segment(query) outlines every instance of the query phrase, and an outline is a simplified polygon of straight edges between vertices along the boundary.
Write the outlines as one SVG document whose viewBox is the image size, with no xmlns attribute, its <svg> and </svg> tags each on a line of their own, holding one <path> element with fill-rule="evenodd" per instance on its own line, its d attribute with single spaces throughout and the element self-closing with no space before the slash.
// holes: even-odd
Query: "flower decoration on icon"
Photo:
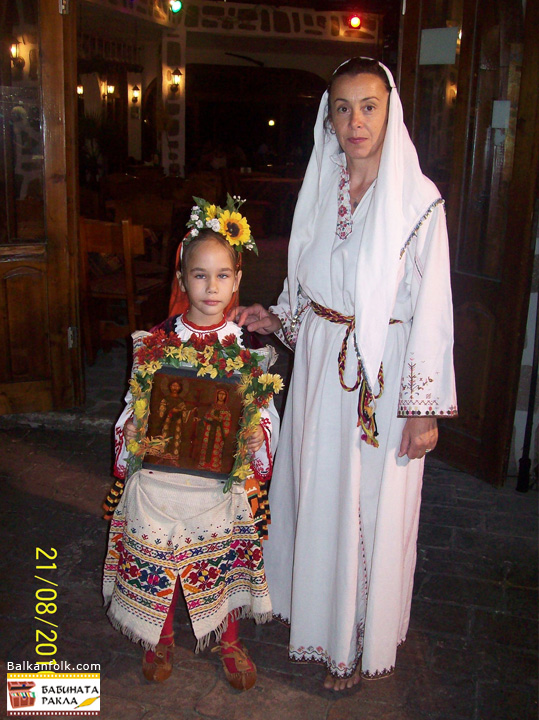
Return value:
<svg viewBox="0 0 539 720">
<path fill-rule="evenodd" d="M 128 443 L 128 477 L 140 468 L 145 454 L 153 449 L 162 450 L 169 439 L 163 436 L 148 438 L 147 434 L 151 394 L 155 372 L 164 366 L 179 368 L 189 365 L 197 369 L 197 376 L 208 375 L 212 378 L 228 378 L 238 372 L 241 377 L 236 388 L 242 399 L 243 411 L 237 436 L 237 446 L 233 468 L 224 486 L 224 492 L 229 491 L 233 484 L 241 483 L 255 474 L 251 465 L 251 458 L 247 445 L 247 440 L 253 430 L 261 423 L 260 409 L 268 406 L 272 397 L 283 388 L 282 376 L 262 371 L 260 365 L 263 360 L 262 354 L 241 347 L 234 335 L 226 336 L 221 343 L 215 333 L 209 333 L 203 336 L 194 336 L 188 341 L 182 342 L 176 333 L 167 334 L 161 329 L 143 338 L 143 344 L 135 353 L 136 371 L 130 381 L 132 398 L 131 402 L 137 430 L 135 438 Z"/>
</svg>

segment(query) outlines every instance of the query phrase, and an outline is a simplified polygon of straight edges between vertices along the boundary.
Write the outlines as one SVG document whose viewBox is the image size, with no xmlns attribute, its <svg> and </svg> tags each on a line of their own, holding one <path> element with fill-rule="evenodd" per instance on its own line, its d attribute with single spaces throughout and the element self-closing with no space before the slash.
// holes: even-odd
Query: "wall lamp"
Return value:
<svg viewBox="0 0 539 720">
<path fill-rule="evenodd" d="M 109 83 L 105 81 L 102 84 L 102 96 L 103 100 L 113 100 L 114 98 L 115 87 L 114 84 Z"/>
<path fill-rule="evenodd" d="M 182 75 L 181 71 L 177 67 L 171 71 L 171 75 L 172 81 L 170 87 L 171 93 L 177 93 L 180 86 L 180 82 Z"/>
<path fill-rule="evenodd" d="M 140 97 L 140 90 L 138 86 L 134 85 L 132 89 L 132 97 L 131 99 L 133 104 L 137 104 Z"/>
<path fill-rule="evenodd" d="M 18 40 L 13 40 L 11 44 L 10 51 L 11 61 L 15 69 L 21 70 L 25 67 L 25 62 L 24 58 L 20 57 L 19 52 L 19 44 L 20 44 Z"/>
</svg>

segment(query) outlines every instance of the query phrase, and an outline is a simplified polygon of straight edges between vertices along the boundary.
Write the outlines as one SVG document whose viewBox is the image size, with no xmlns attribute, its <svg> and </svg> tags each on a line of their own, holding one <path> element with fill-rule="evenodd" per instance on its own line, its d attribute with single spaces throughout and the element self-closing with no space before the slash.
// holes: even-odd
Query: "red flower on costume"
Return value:
<svg viewBox="0 0 539 720">
<path fill-rule="evenodd" d="M 190 338 L 189 343 L 198 351 L 203 351 L 207 346 L 211 346 L 215 345 L 218 341 L 217 333 L 212 332 L 197 336 L 193 333 Z"/>
<path fill-rule="evenodd" d="M 229 334 L 222 339 L 221 343 L 223 347 L 227 347 L 233 345 L 236 341 L 236 336 L 233 334 Z"/>
</svg>

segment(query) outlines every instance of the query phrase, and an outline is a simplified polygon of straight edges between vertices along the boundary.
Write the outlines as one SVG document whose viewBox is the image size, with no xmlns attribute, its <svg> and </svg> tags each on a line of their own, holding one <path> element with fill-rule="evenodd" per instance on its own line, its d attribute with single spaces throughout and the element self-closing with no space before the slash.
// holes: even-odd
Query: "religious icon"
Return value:
<svg viewBox="0 0 539 720">
<path fill-rule="evenodd" d="M 212 379 L 207 377 L 198 377 L 195 370 L 165 367 L 155 372 L 150 402 L 147 437 L 151 439 L 162 437 L 165 441 L 162 449 L 152 448 L 145 454 L 144 467 L 164 466 L 171 471 L 226 478 L 232 469 L 237 443 L 236 437 L 242 413 L 242 401 L 236 387 L 240 377 Z"/>
</svg>

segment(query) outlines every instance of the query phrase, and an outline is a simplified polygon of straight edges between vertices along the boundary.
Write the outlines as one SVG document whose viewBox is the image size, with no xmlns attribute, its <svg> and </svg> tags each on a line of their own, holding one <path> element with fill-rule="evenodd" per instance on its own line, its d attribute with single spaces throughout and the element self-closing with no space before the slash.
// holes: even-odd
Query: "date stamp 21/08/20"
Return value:
<svg viewBox="0 0 539 720">
<path fill-rule="evenodd" d="M 40 624 L 36 628 L 35 638 L 36 646 L 35 650 L 40 659 L 36 661 L 36 665 L 51 666 L 56 664 L 54 657 L 57 651 L 58 624 L 52 622 L 57 610 L 57 584 L 50 579 L 45 571 L 52 571 L 57 570 L 57 565 L 53 561 L 57 559 L 57 550 L 51 547 L 48 551 L 36 547 L 36 573 L 34 578 L 46 585 L 36 590 L 35 619 Z"/>
<path fill-rule="evenodd" d="M 35 555 L 35 579 L 37 583 L 34 608 L 35 632 L 35 652 L 38 659 L 33 663 L 24 662 L 20 663 L 7 662 L 7 716 L 75 715 L 96 716 L 100 714 L 100 677 L 98 664 L 79 663 L 75 665 L 75 672 L 71 672 L 71 663 L 56 660 L 59 623 L 57 617 L 58 585 L 54 571 L 59 570 L 56 562 L 58 555 L 56 548 L 44 549 L 36 546 Z"/>
</svg>

